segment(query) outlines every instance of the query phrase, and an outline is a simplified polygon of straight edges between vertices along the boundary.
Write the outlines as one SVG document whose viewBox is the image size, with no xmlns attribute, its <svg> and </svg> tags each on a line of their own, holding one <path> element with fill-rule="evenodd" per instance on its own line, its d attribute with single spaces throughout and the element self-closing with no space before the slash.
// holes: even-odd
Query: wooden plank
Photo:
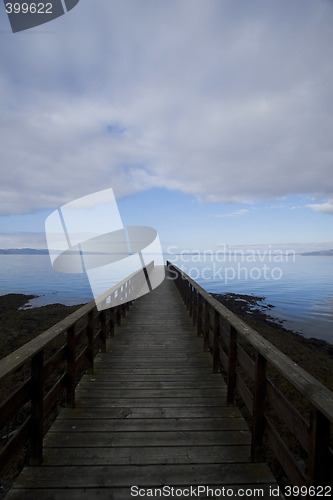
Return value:
<svg viewBox="0 0 333 500">
<path fill-rule="evenodd" d="M 58 367 L 67 360 L 66 359 L 67 348 L 64 344 L 64 346 L 58 350 L 55 354 L 44 363 L 43 371 L 43 376 L 45 380 L 56 370 L 60 368 Z"/>
<path fill-rule="evenodd" d="M 145 375 L 150 377 L 154 377 L 156 375 L 163 375 L 165 379 L 169 375 L 178 375 L 180 378 L 188 376 L 189 378 L 192 374 L 194 380 L 197 379 L 201 380 L 200 373 L 200 369 L 193 371 L 193 368 L 187 367 L 182 368 L 170 367 L 171 368 L 166 367 L 164 368 L 156 368 L 138 369 L 132 370 L 131 368 L 125 369 L 118 368 L 116 369 L 108 368 L 103 369 L 104 375 L 111 377 L 117 375 L 117 376 L 122 374 L 126 376 L 126 375 L 130 370 L 133 376 L 133 374 L 140 376 L 141 375 Z"/>
<path fill-rule="evenodd" d="M 138 381 L 135 376 L 132 380 L 117 380 L 119 379 L 104 380 L 87 378 L 81 379 L 81 381 L 77 386 L 80 390 L 83 389 L 105 388 L 124 389 L 130 387 L 133 389 L 159 389 L 164 390 L 177 389 L 191 389 L 195 388 L 202 389 L 215 388 L 220 389 L 222 385 L 222 382 L 220 378 L 216 379 L 192 380 L 191 378 L 187 380 L 179 379 L 173 380 L 165 379 L 153 381 L 149 379 L 145 379 Z"/>
<path fill-rule="evenodd" d="M 0 475 L 7 471 L 16 455 L 21 449 L 24 444 L 28 438 L 31 427 L 31 417 L 28 417 L 19 428 L 11 438 L 0 450 Z"/>
<path fill-rule="evenodd" d="M 8 398 L 1 403 L 0 408 L 0 428 L 2 428 L 7 422 L 11 420 L 30 398 L 31 390 L 31 383 L 30 379 L 22 383 L 14 393 Z"/>
<path fill-rule="evenodd" d="M 201 484 L 232 485 L 248 483 L 261 484 L 274 484 L 275 480 L 266 464 L 244 463 L 240 464 L 203 464 L 159 465 L 113 466 L 84 466 L 84 475 L 80 466 L 54 467 L 47 467 L 25 468 L 15 486 L 17 488 L 47 488 L 55 488 L 59 487 L 68 488 L 95 488 L 99 486 L 108 487 L 122 487 L 137 484 L 144 486 L 169 484 L 176 485 L 190 484 L 195 485 Z"/>
<path fill-rule="evenodd" d="M 161 362 L 128 361 L 123 360 L 106 362 L 100 364 L 99 368 L 102 369 L 118 370 L 116 369 L 125 370 L 137 371 L 144 370 L 155 370 L 155 368 L 159 370 L 183 370 L 189 372 L 189 371 L 198 369 L 205 368 L 209 369 L 209 364 L 207 360 L 195 359 L 191 361 L 185 360 L 179 359 L 181 360 L 173 360 Z M 180 366 L 182 363 L 183 367 Z"/>
<path fill-rule="evenodd" d="M 266 417 L 266 423 L 267 431 L 266 429 L 267 440 L 270 446 L 281 465 L 286 472 L 289 479 L 294 485 L 303 486 L 307 484 L 307 480 L 305 476 L 300 467 L 301 463 L 299 461 L 297 462 L 290 452 L 286 444 L 280 436 L 278 432 L 270 420 Z"/>
<path fill-rule="evenodd" d="M 135 399 L 140 398 L 143 402 L 147 399 L 157 398 L 162 399 L 171 397 L 174 398 L 188 398 L 189 393 L 188 389 L 181 389 L 177 388 L 167 389 L 134 389 L 130 388 L 124 389 L 108 388 L 94 388 L 93 390 L 85 389 L 80 389 L 80 398 L 107 398 L 116 399 L 131 398 Z M 223 397 L 226 393 L 225 387 L 217 388 L 209 389 L 211 388 L 198 389 L 192 388 L 191 391 L 190 399 L 204 397 L 202 398 L 219 397 Z"/>
<path fill-rule="evenodd" d="M 238 430 L 249 430 L 243 418 L 229 417 L 225 418 L 211 417 L 201 417 L 199 418 L 169 418 L 121 419 L 94 419 L 92 422 L 91 419 L 63 420 L 56 420 L 49 432 L 111 432 L 124 431 L 128 432 L 137 431 L 145 432 L 158 431 L 169 431 L 178 430 L 185 431 Z"/>
<path fill-rule="evenodd" d="M 187 371 L 178 369 L 162 370 L 158 369 L 152 370 L 136 370 L 135 373 L 130 370 L 120 370 L 122 369 L 113 370 L 107 369 L 101 370 L 97 367 L 95 370 L 95 376 L 99 375 L 103 375 L 105 380 L 115 380 L 117 376 L 117 380 L 131 380 L 136 381 L 145 380 L 164 381 L 168 380 L 173 381 L 179 381 L 186 380 L 198 381 L 203 380 L 202 374 L 198 371 Z M 222 379 L 220 374 L 211 374 L 210 378 L 212 381 L 214 376 L 217 379 L 222 380 Z"/>
<path fill-rule="evenodd" d="M 160 398 L 146 398 L 143 402 L 141 398 L 120 398 L 116 399 L 110 398 L 81 398 L 78 394 L 77 401 L 77 407 L 85 408 L 90 407 L 110 408 L 117 407 L 131 408 L 136 407 L 159 407 L 161 404 Z M 204 407 L 211 406 L 216 406 L 219 402 L 214 398 L 205 397 L 195 398 L 172 398 L 164 397 L 162 404 L 169 407 L 188 406 L 200 406 Z"/>
<path fill-rule="evenodd" d="M 135 408 L 131 407 L 103 408 L 98 407 L 78 408 L 73 409 L 63 408 L 57 419 L 76 419 L 80 418 L 91 419 L 97 418 L 98 419 L 115 419 L 122 418 L 126 419 L 145 418 L 188 418 L 211 417 L 238 417 L 241 415 L 239 409 L 235 407 L 226 406 L 188 407 L 181 406 L 177 407 L 166 407 L 160 404 L 158 407 L 139 407 Z"/>
<path fill-rule="evenodd" d="M 170 464 L 211 463 L 240 463 L 249 461 L 250 453 L 250 446 L 211 445 L 207 446 L 164 446 L 154 447 L 150 446 L 138 447 L 124 447 L 66 448 L 66 454 L 62 448 L 47 448 L 45 451 L 44 466 L 93 465 L 127 465 L 131 464 L 136 465 Z"/>
<path fill-rule="evenodd" d="M 153 446 L 192 446 L 224 444 L 227 445 L 249 445 L 251 438 L 250 432 L 245 430 L 235 431 L 167 431 L 137 432 L 139 431 L 127 432 L 74 432 L 70 434 L 58 432 L 49 432 L 45 438 L 45 447 L 78 447 L 104 447 L 111 446 L 115 447 L 120 446 L 124 447 Z"/>
<path fill-rule="evenodd" d="M 131 498 L 131 491 L 129 487 L 117 488 L 110 488 L 102 486 L 103 487 L 84 489 L 86 488 L 60 488 L 54 489 L 44 488 L 43 490 L 30 488 L 29 490 L 15 489 L 11 490 L 6 496 L 6 500 L 36 500 L 37 498 L 45 500 L 128 500 Z M 244 498 L 244 492 L 248 491 L 255 496 L 267 499 L 271 497 L 272 491 L 272 486 L 268 484 L 243 484 L 234 486 L 229 484 L 225 487 L 228 492 L 228 496 L 237 499 Z M 167 498 L 175 498 L 182 500 L 188 500 L 188 486 L 184 485 L 180 485 L 184 490 L 184 496 L 178 492 L 167 491 Z M 140 496 L 136 497 L 145 500 L 150 500 L 155 491 L 152 489 L 148 491 L 148 496 L 144 494 L 140 490 Z M 161 492 L 162 486 L 157 486 L 157 490 L 155 498 L 161 498 Z M 214 488 L 214 485 L 205 483 L 206 488 Z M 237 495 L 240 487 L 241 489 L 241 497 Z M 221 491 L 217 488 L 217 495 Z M 281 499 L 284 497 L 280 496 L 275 498 Z M 152 484 L 150 488 L 155 488 Z M 222 498 L 220 495 L 216 498 Z M 41 490 L 43 495 L 41 498 Z"/>
<path fill-rule="evenodd" d="M 300 414 L 285 397 L 273 383 L 271 380 L 267 379 L 267 399 L 277 413 L 279 417 L 288 427 L 306 451 L 309 451 L 309 439 L 310 427 L 309 425 Z"/>
<path fill-rule="evenodd" d="M 255 377 L 255 363 L 246 352 L 240 345 L 238 345 L 237 350 L 237 360 L 239 361 L 240 365 L 247 374 L 253 381 Z"/>
<path fill-rule="evenodd" d="M 56 403 L 59 399 L 61 394 L 65 391 L 66 387 L 66 373 L 64 373 L 57 381 L 55 385 L 52 386 L 52 387 L 44 397 L 44 402 L 43 407 L 44 419 L 50 410 Z"/>
<path fill-rule="evenodd" d="M 201 349 L 197 348 L 193 349 L 193 343 L 182 345 L 177 344 L 177 348 L 167 348 L 162 344 L 156 348 L 149 347 L 149 353 L 154 355 L 153 361 L 158 362 L 165 361 L 166 357 L 178 360 L 189 360 L 196 356 L 209 360 L 209 356 L 201 351 Z M 127 350 L 127 359 L 131 359 L 140 360 L 146 362 L 151 360 L 151 356 L 148 356 L 147 351 L 148 346 L 144 349 L 134 349 L 132 345 L 129 351 L 126 343 L 121 347 Z M 110 351 L 112 361 L 124 360 L 124 356 L 119 351 L 119 345 L 117 342 L 117 349 L 114 351 Z M 102 361 L 103 356 L 97 355 L 95 359 Z M 186 350 L 186 352 L 181 352 L 180 349 Z M 161 349 L 163 349 L 163 354 L 161 354 Z M 192 348 L 190 348 L 191 344 Z"/>
<path fill-rule="evenodd" d="M 236 389 L 251 414 L 253 411 L 253 395 L 248 387 L 239 373 L 236 373 Z"/>
</svg>

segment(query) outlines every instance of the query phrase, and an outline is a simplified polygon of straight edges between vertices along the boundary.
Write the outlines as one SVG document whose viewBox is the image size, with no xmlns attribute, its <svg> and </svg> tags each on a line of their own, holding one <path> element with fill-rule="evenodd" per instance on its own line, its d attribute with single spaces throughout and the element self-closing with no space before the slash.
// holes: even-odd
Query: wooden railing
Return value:
<svg viewBox="0 0 333 500">
<path fill-rule="evenodd" d="M 94 357 L 99 350 L 106 351 L 107 336 L 113 337 L 115 325 L 121 325 L 121 319 L 126 313 L 134 294 L 145 284 L 145 274 L 141 270 L 132 274 L 100 296 L 96 301 L 103 304 L 104 309 L 98 311 L 94 300 L 79 309 L 8 356 L 0 360 L 0 384 L 4 387 L 8 384 L 11 388 L 15 383 L 10 377 L 23 380 L 21 376 L 15 376 L 19 370 L 23 370 L 27 375 L 26 379 L 18 384 L 0 404 L 0 425 L 1 437 L 8 434 L 8 440 L 0 449 L 0 476 L 7 470 L 17 455 L 23 448 L 27 448 L 31 465 L 39 465 L 42 461 L 42 448 L 43 438 L 50 423 L 49 413 L 66 394 L 64 402 L 71 407 L 75 407 L 75 388 L 80 375 L 86 368 L 92 373 L 94 369 Z M 154 265 L 152 261 L 145 270 L 150 271 Z"/>
<path fill-rule="evenodd" d="M 332 451 L 330 447 L 330 430 L 333 419 L 333 393 L 266 340 L 262 336 L 215 299 L 193 280 L 176 266 L 168 262 L 168 277 L 176 282 L 189 312 L 197 329 L 197 334 L 203 337 L 203 347 L 205 351 L 210 350 L 212 354 L 213 372 L 223 372 L 227 381 L 227 401 L 233 404 L 236 394 L 245 405 L 250 415 L 252 429 L 252 461 L 262 460 L 264 445 L 269 446 L 285 472 L 291 484 L 296 486 L 329 484 L 332 464 Z M 302 409 L 296 408 L 293 397 L 288 397 L 281 387 L 286 385 L 287 380 L 290 386 L 305 402 L 299 405 Z M 283 439 L 281 435 L 288 435 L 288 431 L 290 436 L 297 444 L 290 446 L 290 439 Z M 305 407 L 309 414 L 305 417 L 301 412 Z"/>
</svg>

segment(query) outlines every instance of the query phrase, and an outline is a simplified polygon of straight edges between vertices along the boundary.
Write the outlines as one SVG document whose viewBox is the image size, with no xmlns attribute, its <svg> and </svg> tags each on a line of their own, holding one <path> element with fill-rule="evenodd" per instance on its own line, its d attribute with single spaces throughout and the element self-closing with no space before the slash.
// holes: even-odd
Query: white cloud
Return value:
<svg viewBox="0 0 333 500">
<path fill-rule="evenodd" d="M 228 217 L 233 217 L 247 215 L 245 214 L 249 213 L 249 210 L 245 209 L 241 209 L 228 213 L 224 214 L 220 214 L 216 215 L 217 218 Z"/>
<path fill-rule="evenodd" d="M 330 200 L 324 203 L 313 204 L 309 204 L 308 207 L 312 208 L 313 210 L 323 212 L 327 214 L 332 214 L 333 216 L 333 199 Z"/>
<path fill-rule="evenodd" d="M 282 197 L 292 194 L 314 194 L 327 197 L 333 190 L 332 161 L 333 61 L 331 57 L 333 6 L 324 0 L 304 0 L 286 1 L 256 0 L 249 5 L 242 0 L 169 0 L 96 1 L 82 2 L 68 14 L 42 28 L 19 34 L 2 34 L 0 53 L 2 73 L 0 77 L 0 127 L 1 213 L 21 213 L 59 206 L 73 199 L 107 187 L 114 187 L 116 198 L 159 185 L 193 194 L 203 201 L 247 201 Z M 7 18 L 1 16 L 0 28 L 6 29 Z"/>
</svg>

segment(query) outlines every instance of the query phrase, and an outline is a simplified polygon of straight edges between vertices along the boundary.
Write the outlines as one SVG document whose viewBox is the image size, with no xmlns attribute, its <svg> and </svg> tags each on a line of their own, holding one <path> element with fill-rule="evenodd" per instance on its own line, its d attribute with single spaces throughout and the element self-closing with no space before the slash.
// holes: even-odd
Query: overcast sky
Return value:
<svg viewBox="0 0 333 500">
<path fill-rule="evenodd" d="M 165 243 L 200 248 L 220 243 L 284 243 L 330 245 L 333 240 L 333 62 L 333 2 L 328 0 L 82 0 L 71 12 L 43 26 L 15 34 L 11 33 L 4 7 L 0 2 L 0 123 L 1 131 L 0 168 L 1 172 L 0 247 L 36 245 L 47 214 L 63 204 L 81 196 L 110 187 L 114 189 L 125 222 L 152 225 L 160 232 Z"/>
</svg>

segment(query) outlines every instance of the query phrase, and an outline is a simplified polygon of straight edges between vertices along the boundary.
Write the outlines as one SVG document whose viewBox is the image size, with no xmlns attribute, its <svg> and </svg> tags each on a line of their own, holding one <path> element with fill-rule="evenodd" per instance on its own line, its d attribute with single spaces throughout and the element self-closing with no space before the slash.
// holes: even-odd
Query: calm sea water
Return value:
<svg viewBox="0 0 333 500">
<path fill-rule="evenodd" d="M 226 256 L 213 257 L 209 255 L 171 255 L 166 256 L 199 283 L 209 292 L 218 293 L 236 293 L 265 297 L 265 303 L 275 306 L 268 313 L 283 321 L 283 325 L 302 333 L 307 337 L 314 337 L 323 339 L 333 343 L 333 256 L 304 256 L 298 255 L 280 259 L 269 256 L 258 256 L 254 259 L 241 256 Z M 87 302 L 93 298 L 86 275 L 64 274 L 53 271 L 48 255 L 0 255 L 0 295 L 11 293 L 35 294 L 41 296 L 29 302 L 33 307 L 58 302 L 68 305 Z"/>
</svg>

